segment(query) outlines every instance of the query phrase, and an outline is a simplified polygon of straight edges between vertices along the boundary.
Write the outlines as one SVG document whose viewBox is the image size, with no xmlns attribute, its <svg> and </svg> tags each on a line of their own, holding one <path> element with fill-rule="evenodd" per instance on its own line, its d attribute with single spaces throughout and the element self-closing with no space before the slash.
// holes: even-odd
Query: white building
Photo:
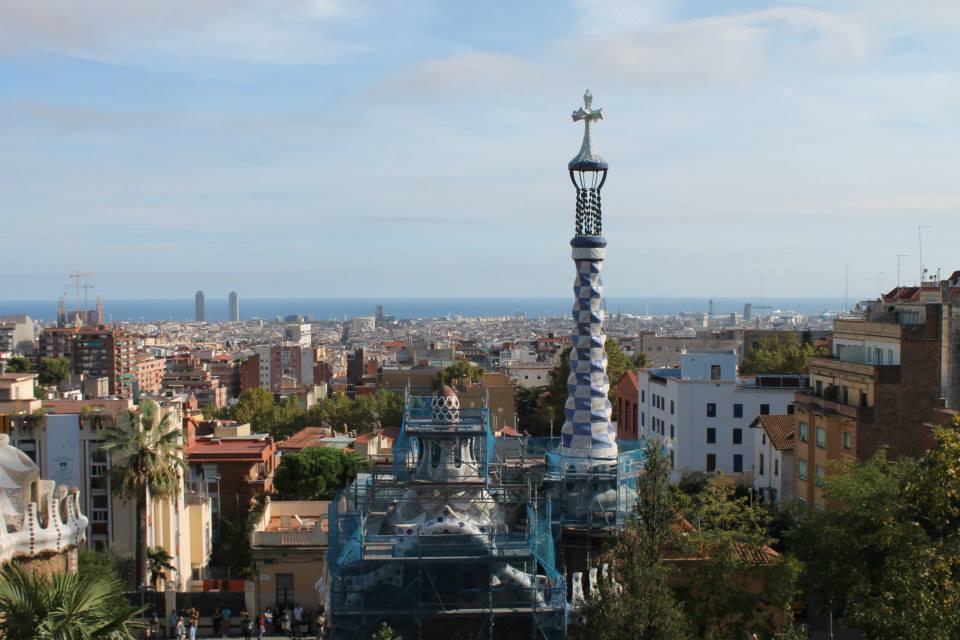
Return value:
<svg viewBox="0 0 960 640">
<path fill-rule="evenodd" d="M 669 453 L 676 480 L 687 471 L 716 472 L 749 476 L 755 472 L 756 448 L 754 433 L 748 427 L 758 415 L 793 413 L 794 392 L 807 386 L 805 376 L 787 375 L 772 375 L 743 379 L 736 377 L 737 355 L 735 350 L 705 350 L 681 355 L 681 368 L 643 369 L 637 373 L 639 390 L 638 405 L 639 420 L 637 437 L 646 437 L 663 443 Z"/>
<path fill-rule="evenodd" d="M 754 486 L 766 500 L 773 502 L 791 501 L 795 495 L 793 470 L 794 462 L 794 447 L 797 418 L 792 415 L 760 415 L 751 424 L 755 449 L 754 470 Z"/>
<path fill-rule="evenodd" d="M 530 388 L 544 387 L 550 384 L 550 372 L 553 367 L 548 363 L 540 363 L 536 362 L 528 363 L 522 363 L 518 362 L 504 368 L 504 373 L 516 383 L 519 387 Z"/>
<path fill-rule="evenodd" d="M 372 316 L 364 316 L 362 317 L 355 317 L 351 319 L 350 328 L 351 334 L 355 335 L 357 334 L 361 334 L 368 331 L 375 331 L 376 327 L 376 318 Z"/>
</svg>

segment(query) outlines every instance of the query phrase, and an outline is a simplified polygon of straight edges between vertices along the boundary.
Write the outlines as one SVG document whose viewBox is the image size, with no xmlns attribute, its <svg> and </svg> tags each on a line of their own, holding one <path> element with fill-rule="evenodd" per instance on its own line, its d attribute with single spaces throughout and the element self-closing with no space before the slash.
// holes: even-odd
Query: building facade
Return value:
<svg viewBox="0 0 960 640">
<path fill-rule="evenodd" d="M 732 350 L 716 350 L 683 354 L 680 368 L 642 369 L 637 372 L 639 392 L 638 408 L 640 420 L 635 438 L 649 438 L 663 444 L 668 452 L 677 477 L 686 472 L 718 472 L 747 476 L 754 473 L 755 445 L 750 425 L 757 416 L 793 412 L 794 393 L 807 385 L 805 376 L 761 376 L 754 378 L 737 378 L 737 353 Z"/>
</svg>

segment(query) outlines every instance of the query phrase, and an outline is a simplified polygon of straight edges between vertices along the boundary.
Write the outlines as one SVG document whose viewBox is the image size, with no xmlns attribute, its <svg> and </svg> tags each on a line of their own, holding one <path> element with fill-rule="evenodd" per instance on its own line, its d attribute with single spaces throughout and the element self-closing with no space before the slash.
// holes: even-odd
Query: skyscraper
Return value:
<svg viewBox="0 0 960 640">
<path fill-rule="evenodd" d="M 198 290 L 195 295 L 195 319 L 197 322 L 201 322 L 205 321 L 205 298 L 203 290 Z"/>
<path fill-rule="evenodd" d="M 239 299 L 238 295 L 235 291 L 231 291 L 228 300 L 229 320 L 232 322 L 236 322 L 240 321 Z"/>
</svg>

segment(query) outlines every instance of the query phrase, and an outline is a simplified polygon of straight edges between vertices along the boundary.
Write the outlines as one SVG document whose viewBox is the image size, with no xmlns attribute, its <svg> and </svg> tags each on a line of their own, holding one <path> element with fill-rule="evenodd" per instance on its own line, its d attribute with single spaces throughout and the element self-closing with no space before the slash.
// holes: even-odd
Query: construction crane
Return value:
<svg viewBox="0 0 960 640">
<path fill-rule="evenodd" d="M 90 288 L 91 289 L 95 287 L 89 284 L 83 284 L 84 293 L 83 320 L 84 325 L 90 324 L 90 319 L 88 303 L 88 296 Z"/>
<path fill-rule="evenodd" d="M 79 311 L 81 299 L 80 300 L 81 279 L 85 277 L 96 275 L 91 272 L 78 272 L 67 275 L 68 277 L 74 280 L 76 309 Z"/>
</svg>

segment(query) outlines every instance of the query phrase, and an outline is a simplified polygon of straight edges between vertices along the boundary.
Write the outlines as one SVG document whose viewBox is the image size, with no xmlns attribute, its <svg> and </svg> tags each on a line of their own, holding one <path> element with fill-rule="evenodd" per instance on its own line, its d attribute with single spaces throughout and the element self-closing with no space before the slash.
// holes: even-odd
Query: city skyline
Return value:
<svg viewBox="0 0 960 640">
<path fill-rule="evenodd" d="M 48 1 L 0 8 L 0 71 L 4 81 L 0 197 L 10 217 L 9 279 L 0 288 L 0 300 L 55 299 L 75 269 L 99 274 L 90 281 L 109 299 L 184 297 L 184 282 L 209 293 L 242 288 L 246 297 L 429 297 L 439 280 L 457 296 L 568 295 L 566 238 L 573 195 L 561 161 L 576 150 L 581 135 L 564 106 L 589 86 L 612 119 L 596 137 L 617 176 L 605 194 L 606 227 L 613 238 L 605 278 L 610 296 L 760 296 L 762 273 L 768 295 L 843 297 L 847 264 L 851 300 L 894 287 L 899 253 L 904 285 L 919 280 L 918 227 L 923 226 L 924 264 L 951 273 L 960 198 L 952 178 L 960 135 L 952 114 L 960 96 L 955 32 L 960 14 L 937 2 L 735 3 L 719 14 L 706 3 L 620 3 L 611 1 L 451 7 L 422 1 L 400 9 L 334 1 L 292 3 L 285 13 L 263 11 L 242 3 L 179 3 L 169 12 L 134 3 L 101 2 L 81 13 Z M 244 260 L 223 261 L 225 248 Z"/>
</svg>

